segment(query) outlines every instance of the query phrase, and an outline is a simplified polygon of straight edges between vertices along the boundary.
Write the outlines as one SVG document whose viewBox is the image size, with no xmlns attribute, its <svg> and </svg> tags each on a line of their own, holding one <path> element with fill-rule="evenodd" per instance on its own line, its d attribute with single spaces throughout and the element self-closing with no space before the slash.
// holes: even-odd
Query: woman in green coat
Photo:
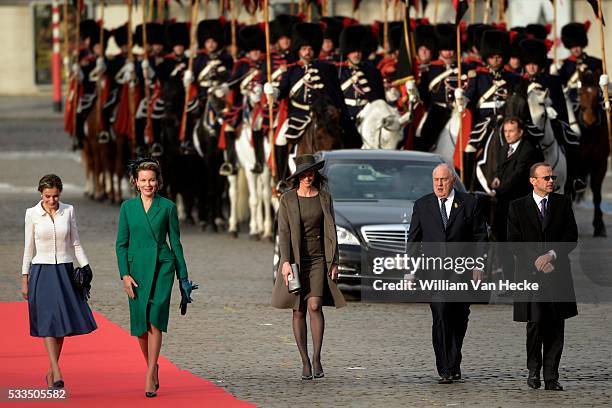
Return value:
<svg viewBox="0 0 612 408">
<path fill-rule="evenodd" d="M 157 361 L 159 356 L 162 340 L 162 333 L 167 331 L 171 293 L 175 274 L 181 283 L 180 287 L 184 302 L 190 302 L 191 283 L 187 278 L 187 270 L 180 241 L 179 223 L 175 203 L 156 194 L 162 183 L 160 165 L 151 159 L 144 159 L 134 163 L 131 176 L 132 182 L 140 193 L 137 197 L 124 202 L 121 207 L 116 243 L 116 252 L 120 275 L 129 299 L 131 335 L 138 336 L 139 344 L 148 366 L 145 391 L 146 397 L 155 397 L 159 386 Z M 169 247 L 166 236 L 170 243 Z"/>
</svg>

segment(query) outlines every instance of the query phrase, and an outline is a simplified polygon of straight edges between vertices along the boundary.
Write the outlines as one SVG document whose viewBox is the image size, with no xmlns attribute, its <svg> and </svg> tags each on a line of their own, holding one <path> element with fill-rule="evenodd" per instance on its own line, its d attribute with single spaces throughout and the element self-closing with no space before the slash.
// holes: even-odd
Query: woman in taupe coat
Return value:
<svg viewBox="0 0 612 408">
<path fill-rule="evenodd" d="M 288 179 L 295 187 L 281 196 L 278 218 L 278 227 L 280 254 L 279 273 L 274 286 L 271 305 L 278 308 L 293 309 L 292 327 L 303 365 L 302 379 L 322 378 L 324 374 L 321 362 L 321 351 L 324 329 L 324 318 L 322 306 L 345 306 L 345 301 L 335 282 L 338 269 L 338 253 L 336 229 L 331 195 L 322 189 L 326 179 L 317 171 L 323 167 L 324 161 L 316 162 L 313 155 L 303 155 L 296 158 L 296 171 Z M 288 293 L 288 280 L 293 279 L 291 263 L 296 263 L 299 267 L 300 291 L 296 293 Z M 311 364 L 307 348 L 307 334 L 306 315 L 307 311 L 310 316 L 310 324 L 314 350 Z"/>
</svg>

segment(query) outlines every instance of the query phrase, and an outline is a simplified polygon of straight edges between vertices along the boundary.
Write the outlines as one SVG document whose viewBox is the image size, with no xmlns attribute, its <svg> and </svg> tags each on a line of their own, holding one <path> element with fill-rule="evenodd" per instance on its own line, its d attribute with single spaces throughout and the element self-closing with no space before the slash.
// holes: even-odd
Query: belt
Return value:
<svg viewBox="0 0 612 408">
<path fill-rule="evenodd" d="M 345 104 L 348 106 L 364 106 L 369 102 L 365 99 L 345 99 Z"/>
<path fill-rule="evenodd" d="M 293 106 L 306 111 L 310 111 L 310 107 L 307 105 L 302 104 L 291 99 L 290 101 Z"/>
<path fill-rule="evenodd" d="M 499 101 L 494 101 L 484 102 L 479 105 L 479 109 L 500 109 L 505 105 L 505 101 L 501 101 L 497 100 Z"/>
</svg>

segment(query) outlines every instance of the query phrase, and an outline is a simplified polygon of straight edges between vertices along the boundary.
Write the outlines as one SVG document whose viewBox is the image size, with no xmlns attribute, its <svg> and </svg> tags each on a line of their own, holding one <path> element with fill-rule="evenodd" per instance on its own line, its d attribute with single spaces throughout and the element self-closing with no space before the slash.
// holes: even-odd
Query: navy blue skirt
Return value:
<svg viewBox="0 0 612 408">
<path fill-rule="evenodd" d="M 72 262 L 62 264 L 35 264 L 31 265 L 28 292 L 28 296 L 30 327 L 30 335 L 36 337 L 63 337 L 90 333 L 97 328 L 93 315 L 85 298 L 78 294 L 72 285 L 71 276 L 73 269 Z"/>
</svg>

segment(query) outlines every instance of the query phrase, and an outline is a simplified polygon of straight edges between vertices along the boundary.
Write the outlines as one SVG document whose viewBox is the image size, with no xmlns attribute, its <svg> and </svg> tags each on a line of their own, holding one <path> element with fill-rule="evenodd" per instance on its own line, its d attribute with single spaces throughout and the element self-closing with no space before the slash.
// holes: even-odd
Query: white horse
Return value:
<svg viewBox="0 0 612 408">
<path fill-rule="evenodd" d="M 567 176 L 567 164 L 565 154 L 555 136 L 551 124 L 551 116 L 554 120 L 555 111 L 550 106 L 550 101 L 548 100 L 548 90 L 537 86 L 530 86 L 528 91 L 527 100 L 533 125 L 528 126 L 530 133 L 539 139 L 539 145 L 543 153 L 546 162 L 550 164 L 558 178 L 555 182 L 555 189 L 558 193 L 563 194 Z"/>
<path fill-rule="evenodd" d="M 245 119 L 235 146 L 240 166 L 246 177 L 248 191 L 243 189 L 239 180 L 239 174 L 228 176 L 230 209 L 229 224 L 228 232 L 237 238 L 238 232 L 238 223 L 243 219 L 240 215 L 240 204 L 248 194 L 249 220 L 249 235 L 253 238 L 272 239 L 273 233 L 272 200 L 272 185 L 273 181 L 269 167 L 265 165 L 262 174 L 256 174 L 251 171 L 256 162 L 255 153 L 252 143 L 252 129 L 249 120 Z M 269 157 L 271 146 L 268 140 L 264 137 L 264 157 Z"/>
<path fill-rule="evenodd" d="M 403 137 L 402 130 L 403 124 L 400 115 L 396 108 L 389 105 L 386 101 L 380 99 L 367 103 L 357 116 L 358 131 L 362 137 L 363 144 L 361 149 L 386 149 L 395 150 Z"/>
</svg>

